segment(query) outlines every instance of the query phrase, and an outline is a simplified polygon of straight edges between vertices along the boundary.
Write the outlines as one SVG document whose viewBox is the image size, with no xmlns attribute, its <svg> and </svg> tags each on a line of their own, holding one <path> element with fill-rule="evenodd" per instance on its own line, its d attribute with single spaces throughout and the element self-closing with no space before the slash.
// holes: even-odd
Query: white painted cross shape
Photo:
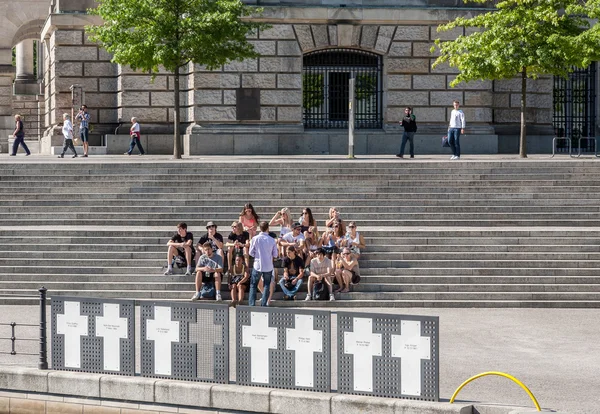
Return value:
<svg viewBox="0 0 600 414">
<path fill-rule="evenodd" d="M 242 326 L 242 347 L 251 347 L 251 381 L 258 383 L 269 383 L 269 349 L 277 349 L 278 345 L 278 328 L 269 328 L 268 323 L 269 314 L 261 312 L 251 312 L 251 326 Z"/>
<path fill-rule="evenodd" d="M 314 387 L 314 352 L 323 352 L 322 338 L 323 330 L 313 330 L 313 315 L 303 315 L 297 314 L 295 317 L 295 329 L 286 328 L 286 350 L 295 350 L 295 386 Z"/>
<path fill-rule="evenodd" d="M 172 375 L 172 342 L 179 342 L 180 333 L 179 322 L 171 320 L 171 307 L 154 306 L 154 320 L 148 319 L 146 322 L 147 327 L 146 332 L 146 340 L 154 340 L 154 360 L 155 362 L 154 373 L 158 375 Z"/>
<path fill-rule="evenodd" d="M 88 336 L 88 317 L 80 314 L 80 302 L 76 302 L 64 301 L 64 314 L 57 314 L 57 334 L 64 334 L 64 366 L 71 368 L 81 368 L 81 336 Z"/>
<path fill-rule="evenodd" d="M 353 318 L 353 332 L 344 332 L 344 354 L 353 354 L 353 375 L 354 391 L 358 391 L 373 392 L 373 356 L 382 356 L 382 334 L 374 334 L 372 328 L 372 318 Z"/>
<path fill-rule="evenodd" d="M 95 335 L 98 337 L 103 337 L 104 351 L 104 358 L 103 365 L 105 371 L 121 371 L 120 348 L 120 339 L 128 339 L 128 318 L 120 318 L 120 305 L 113 303 L 103 303 L 103 316 L 96 316 L 96 330 Z"/>
<path fill-rule="evenodd" d="M 421 360 L 431 360 L 431 338 L 421 336 L 421 321 L 403 321 L 401 323 L 401 335 L 391 335 L 391 356 L 401 358 L 401 394 L 408 395 L 421 396 Z"/>
</svg>

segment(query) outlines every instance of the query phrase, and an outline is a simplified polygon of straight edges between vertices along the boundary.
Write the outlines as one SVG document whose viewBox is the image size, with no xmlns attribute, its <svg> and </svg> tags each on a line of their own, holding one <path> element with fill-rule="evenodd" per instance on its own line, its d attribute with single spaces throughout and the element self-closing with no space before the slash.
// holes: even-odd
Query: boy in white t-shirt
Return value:
<svg viewBox="0 0 600 414">
<path fill-rule="evenodd" d="M 138 118 L 132 117 L 131 120 L 132 125 L 130 129 L 130 134 L 131 138 L 130 145 L 128 152 L 124 153 L 124 155 L 131 155 L 134 148 L 137 144 L 140 154 L 138 155 L 144 155 L 145 153 L 141 143 L 141 138 L 139 122 L 138 124 L 137 119 Z"/>
<path fill-rule="evenodd" d="M 62 153 L 57 158 L 64 158 L 65 153 L 68 147 L 74 152 L 73 158 L 77 157 L 77 154 L 73 144 L 73 127 L 72 123 L 70 119 L 70 115 L 64 112 L 63 117 L 63 126 L 62 130 L 64 138 L 64 143 Z"/>
</svg>

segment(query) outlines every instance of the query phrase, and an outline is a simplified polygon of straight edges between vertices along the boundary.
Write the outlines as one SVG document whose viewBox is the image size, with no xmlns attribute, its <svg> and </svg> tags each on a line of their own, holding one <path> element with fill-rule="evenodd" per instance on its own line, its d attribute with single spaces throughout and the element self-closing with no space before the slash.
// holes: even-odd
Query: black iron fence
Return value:
<svg viewBox="0 0 600 414">
<path fill-rule="evenodd" d="M 382 128 L 383 121 L 382 100 L 382 59 L 379 55 L 364 51 L 340 48 L 324 50 L 307 53 L 303 59 L 303 120 L 306 128 L 327 129 L 348 129 L 349 113 L 349 79 L 355 77 L 355 129 L 377 129 Z"/>
<path fill-rule="evenodd" d="M 572 151 L 581 148 L 581 153 L 596 153 L 595 131 L 596 127 L 596 62 L 585 69 L 575 69 L 567 78 L 559 77 L 554 77 L 553 99 L 553 125 L 556 137 L 570 139 Z M 565 153 L 569 151 L 569 143 L 566 139 L 557 141 L 556 152 Z"/>
<path fill-rule="evenodd" d="M 38 290 L 39 294 L 40 318 L 39 324 L 29 324 L 14 322 L 4 323 L 0 323 L 0 327 L 10 327 L 10 336 L 0 336 L 0 340 L 6 341 L 10 341 L 10 350 L 6 350 L 0 347 L 0 354 L 16 356 L 16 355 L 35 356 L 39 356 L 38 369 L 48 369 L 47 354 L 47 319 L 46 314 L 47 296 L 47 289 L 42 287 Z M 24 344 L 32 342 L 39 342 L 39 353 L 26 352 L 32 347 L 28 347 Z M 31 329 L 39 326 L 39 335 L 31 335 Z M 21 351 L 23 347 L 27 351 Z"/>
</svg>

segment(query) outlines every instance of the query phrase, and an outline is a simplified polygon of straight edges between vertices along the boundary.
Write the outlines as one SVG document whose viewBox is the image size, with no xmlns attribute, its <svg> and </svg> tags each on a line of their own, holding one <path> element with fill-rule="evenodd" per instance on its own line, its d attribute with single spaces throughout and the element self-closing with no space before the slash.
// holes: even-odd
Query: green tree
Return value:
<svg viewBox="0 0 600 414">
<path fill-rule="evenodd" d="M 526 139 L 526 103 L 527 93 L 526 84 L 527 78 L 535 79 L 542 75 L 567 76 L 574 67 L 585 68 L 593 61 L 600 59 L 600 38 L 597 25 L 593 25 L 588 18 L 598 18 L 598 0 L 595 3 L 575 0 L 500 0 L 496 5 L 496 9 L 470 18 L 460 17 L 451 22 L 439 27 L 437 31 L 446 31 L 458 27 L 472 28 L 468 33 L 450 41 L 435 40 L 435 44 L 440 49 L 440 55 L 433 64 L 433 68 L 445 62 L 459 70 L 458 76 L 451 82 L 451 86 L 474 80 L 493 80 L 510 79 L 520 75 L 521 81 L 521 102 L 520 157 L 527 158 Z M 487 0 L 471 0 L 477 3 L 483 3 Z"/>
<path fill-rule="evenodd" d="M 259 14 L 261 9 L 247 7 L 239 0 L 98 0 L 98 8 L 88 11 L 103 18 L 103 25 L 85 27 L 91 39 L 98 43 L 113 55 L 112 61 L 124 65 L 128 65 L 135 70 L 141 70 L 156 74 L 161 66 L 174 74 L 174 158 L 181 158 L 180 125 L 180 69 L 191 62 L 203 65 L 209 69 L 216 69 L 231 61 L 257 57 L 254 47 L 247 40 L 248 35 L 268 26 L 246 19 L 252 14 Z"/>
</svg>

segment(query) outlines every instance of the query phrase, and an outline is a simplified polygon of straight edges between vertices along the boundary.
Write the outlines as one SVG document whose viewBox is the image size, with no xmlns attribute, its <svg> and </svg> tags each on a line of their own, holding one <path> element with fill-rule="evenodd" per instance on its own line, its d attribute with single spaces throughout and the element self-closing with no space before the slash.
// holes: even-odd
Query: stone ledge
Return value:
<svg viewBox="0 0 600 414">
<path fill-rule="evenodd" d="M 473 414 L 473 404 L 451 404 L 443 402 L 431 402 L 328 393 L 322 393 L 243 386 L 169 380 L 61 371 L 45 371 L 32 368 L 24 368 L 9 366 L 0 366 L 0 390 L 36 393 L 35 399 L 43 401 L 42 394 L 46 394 L 48 400 L 53 400 L 51 394 L 67 395 L 74 398 L 94 398 L 98 405 L 126 403 L 131 404 L 163 404 L 172 408 L 173 406 L 230 410 L 238 412 L 252 412 L 289 414 L 310 412 L 314 414 L 350 414 L 354 413 L 389 414 Z M 529 412 L 526 408 L 498 406 L 486 406 L 486 414 L 504 414 L 509 409 L 520 413 Z M 30 398 L 25 394 L 19 395 L 15 393 L 14 398 Z M 8 399 L 13 395 L 6 393 Z"/>
</svg>

